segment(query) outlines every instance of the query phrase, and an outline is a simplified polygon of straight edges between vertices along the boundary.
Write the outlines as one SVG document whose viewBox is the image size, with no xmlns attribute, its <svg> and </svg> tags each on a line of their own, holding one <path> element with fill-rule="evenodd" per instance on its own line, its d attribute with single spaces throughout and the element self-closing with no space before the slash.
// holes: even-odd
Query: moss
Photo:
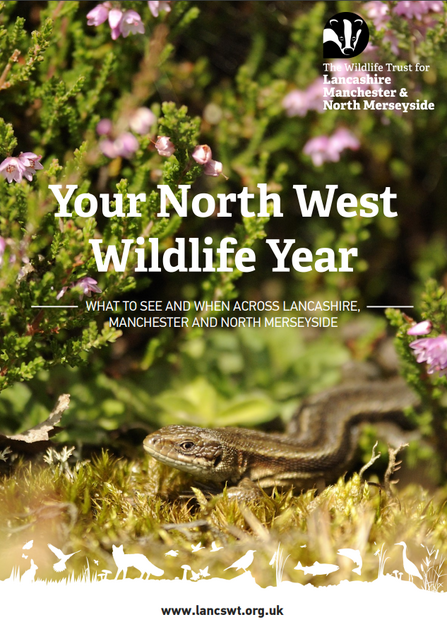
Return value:
<svg viewBox="0 0 447 634">
<path fill-rule="evenodd" d="M 361 482 L 357 473 L 326 488 L 319 494 L 315 491 L 304 492 L 300 495 L 275 491 L 255 501 L 241 503 L 225 494 L 210 498 L 198 493 L 196 497 L 187 492 L 189 478 L 148 458 L 134 461 L 113 458 L 107 451 L 89 461 L 50 465 L 39 462 L 19 462 L 11 473 L 2 477 L 0 484 L 0 527 L 2 534 L 0 545 L 0 578 L 7 578 L 18 562 L 24 543 L 34 539 L 33 548 L 42 553 L 38 577 L 52 579 L 73 573 L 80 575 L 85 569 L 87 559 L 90 572 L 99 574 L 102 569 L 117 570 L 111 555 L 112 544 L 124 544 L 124 552 L 141 552 L 165 572 L 164 578 L 173 578 L 184 575 L 180 565 L 188 565 L 195 571 L 208 569 L 211 576 L 234 576 L 234 571 L 223 571 L 249 549 L 256 550 L 256 557 L 250 569 L 261 586 L 276 584 L 275 568 L 268 565 L 278 548 L 285 563 L 282 579 L 308 583 L 310 577 L 294 569 L 298 561 L 308 567 L 317 561 L 338 564 L 341 569 L 329 577 L 319 576 L 311 578 L 314 584 L 332 583 L 345 578 L 371 580 L 377 578 L 380 547 L 386 556 L 385 573 L 401 567 L 401 551 L 393 545 L 406 540 L 416 564 L 420 564 L 426 552 L 439 550 L 439 562 L 447 552 L 447 517 L 443 502 L 446 490 L 440 489 L 433 494 L 416 485 L 408 485 L 391 498 L 380 489 Z M 82 551 L 70 559 L 65 573 L 56 573 L 51 569 L 56 560 L 47 548 L 49 542 L 66 552 Z M 339 548 L 356 548 L 362 552 L 364 565 L 360 577 L 352 573 L 353 562 L 336 554 Z M 217 552 L 211 551 L 212 542 L 225 547 Z M 138 571 L 130 567 L 127 576 L 138 576 Z M 178 557 L 165 556 L 171 550 L 178 551 Z M 194 553 L 191 546 L 199 544 L 202 548 Z"/>
</svg>

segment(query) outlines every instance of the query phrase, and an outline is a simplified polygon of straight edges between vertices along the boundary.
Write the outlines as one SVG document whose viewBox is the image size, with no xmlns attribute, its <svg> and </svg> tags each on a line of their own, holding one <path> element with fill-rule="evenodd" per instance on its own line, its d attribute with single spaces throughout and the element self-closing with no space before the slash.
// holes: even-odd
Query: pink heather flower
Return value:
<svg viewBox="0 0 447 634">
<path fill-rule="evenodd" d="M 388 25 L 389 19 L 389 15 L 388 8 L 387 4 L 379 0 L 380 1 L 365 2 L 364 9 L 368 18 L 371 19 L 376 29 L 379 30 L 386 28 Z"/>
<path fill-rule="evenodd" d="M 148 5 L 151 12 L 154 17 L 158 17 L 159 13 L 159 11 L 163 11 L 170 12 L 171 10 L 170 3 L 167 1 L 148 1 Z"/>
<path fill-rule="evenodd" d="M 420 1 L 416 2 L 412 2 L 401 0 L 400 1 L 397 6 L 393 8 L 393 13 L 403 16 L 409 19 L 415 18 L 421 19 L 422 15 L 426 13 L 425 8 L 414 5 L 423 5 L 426 3 Z"/>
<path fill-rule="evenodd" d="M 39 162 L 42 157 L 32 152 L 19 153 L 21 154 L 17 157 L 7 157 L 0 165 L 0 173 L 7 179 L 9 184 L 13 180 L 20 183 L 23 177 L 30 181 L 37 170 L 43 169 L 43 166 Z"/>
<path fill-rule="evenodd" d="M 218 176 L 223 173 L 222 172 L 222 167 L 223 169 L 222 163 L 214 160 L 211 160 L 204 164 L 204 172 L 206 175 L 213 176 Z"/>
<path fill-rule="evenodd" d="M 204 166 L 204 174 L 215 177 L 222 174 L 222 163 L 218 161 L 212 160 L 212 153 L 211 148 L 207 145 L 197 145 L 194 149 L 192 154 L 192 158 L 199 164 Z"/>
<path fill-rule="evenodd" d="M 107 139 L 102 139 L 99 144 L 99 146 L 103 154 L 109 158 L 115 158 L 119 156 L 130 159 L 139 147 L 139 143 L 132 133 L 126 132 L 118 136 L 115 140 Z"/>
<path fill-rule="evenodd" d="M 155 148 L 156 148 L 159 155 L 169 157 L 175 152 L 175 148 L 174 144 L 170 141 L 170 137 L 164 136 L 158 136 L 155 144 Z"/>
<path fill-rule="evenodd" d="M 100 135 L 110 135 L 112 131 L 113 127 L 112 121 L 110 119 L 106 118 L 101 120 L 100 120 L 98 124 L 97 123 L 96 132 Z"/>
<path fill-rule="evenodd" d="M 286 111 L 287 117 L 298 116 L 302 117 L 306 115 L 309 110 L 314 110 L 318 112 L 323 112 L 323 78 L 319 77 L 305 90 L 294 90 L 287 94 L 283 100 L 282 104 Z"/>
<path fill-rule="evenodd" d="M 39 161 L 42 157 L 41 155 L 37 155 L 31 152 L 26 152 L 24 153 L 20 153 L 18 159 L 22 164 L 25 168 L 23 175 L 26 178 L 31 181 L 33 176 L 37 170 L 43 169 L 43 167 Z"/>
<path fill-rule="evenodd" d="M 426 320 L 421 322 L 420 322 L 411 327 L 407 332 L 407 334 L 412 336 L 425 335 L 429 334 L 432 328 L 432 324 L 430 320 Z"/>
<path fill-rule="evenodd" d="M 2 237 L 0 235 L 0 267 L 3 263 L 3 257 L 6 247 L 6 240 Z"/>
<path fill-rule="evenodd" d="M 441 12 L 443 9 L 443 2 L 426 2 L 421 0 L 416 2 L 412 1 L 413 2 L 401 0 L 393 8 L 393 13 L 400 15 L 410 20 L 413 19 L 421 20 L 423 16 L 431 11 L 436 12 Z"/>
<path fill-rule="evenodd" d="M 120 156 L 127 159 L 132 157 L 139 147 L 138 141 L 132 133 L 127 131 L 120 134 L 114 138 L 114 129 L 112 121 L 109 119 L 103 119 L 98 124 L 96 129 L 99 134 L 108 136 L 100 140 L 99 147 L 105 156 L 112 159 Z"/>
<path fill-rule="evenodd" d="M 75 282 L 71 283 L 69 287 L 65 286 L 60 290 L 56 296 L 57 300 L 61 299 L 65 294 L 68 288 L 79 287 L 81 288 L 83 294 L 90 297 L 92 292 L 101 293 L 102 291 L 97 284 L 97 281 L 90 277 L 86 276 L 81 278 Z"/>
<path fill-rule="evenodd" d="M 315 166 L 320 166 L 326 162 L 336 162 L 340 156 L 335 156 L 331 149 L 329 136 L 325 135 L 322 135 L 309 140 L 305 145 L 303 149 L 304 154 L 309 155 Z"/>
<path fill-rule="evenodd" d="M 294 116 L 298 116 L 302 117 L 306 115 L 309 109 L 304 91 L 296 89 L 288 93 L 284 98 L 282 102 L 283 107 L 286 111 L 287 116 L 291 117 Z"/>
<path fill-rule="evenodd" d="M 330 138 L 326 135 L 319 136 L 309 140 L 303 148 L 303 152 L 311 157 L 311 159 L 315 166 L 320 166 L 326 162 L 335 162 L 339 161 L 341 152 L 346 149 L 358 150 L 360 146 L 358 139 L 350 132 L 344 128 L 339 128 Z"/>
<path fill-rule="evenodd" d="M 90 297 L 92 292 L 99 293 L 103 292 L 99 287 L 96 280 L 90 277 L 86 276 L 81 278 L 71 285 L 74 286 L 80 286 L 84 294 Z"/>
<path fill-rule="evenodd" d="M 111 35 L 113 40 L 115 40 L 119 37 L 121 33 L 121 29 L 120 27 L 123 15 L 123 12 L 119 9 L 114 8 L 109 11 L 108 19 L 109 25 L 111 29 Z"/>
<path fill-rule="evenodd" d="M 117 137 L 117 138 L 114 142 L 116 153 L 117 156 L 121 156 L 125 158 L 131 158 L 138 149 L 139 148 L 139 144 L 137 140 L 133 134 L 129 132 L 125 132 Z"/>
<path fill-rule="evenodd" d="M 88 25 L 97 26 L 108 20 L 111 31 L 112 40 L 116 40 L 121 35 L 126 38 L 131 33 L 144 33 L 145 31 L 140 15 L 135 11 L 130 9 L 123 12 L 121 9 L 112 7 L 111 2 L 105 2 L 97 6 L 87 14 Z"/>
<path fill-rule="evenodd" d="M 114 141 L 109 139 L 104 139 L 99 142 L 99 147 L 102 153 L 107 157 L 112 159 L 117 157 L 118 156 Z"/>
<path fill-rule="evenodd" d="M 428 11 L 437 12 L 443 12 L 444 6 L 444 2 L 441 0 L 436 0 L 432 1 L 426 1 L 425 4 L 428 9 Z"/>
<path fill-rule="evenodd" d="M 9 184 L 13 180 L 17 182 L 21 182 L 23 176 L 25 171 L 25 167 L 21 161 L 16 157 L 7 157 L 0 165 L 0 172 L 7 180 Z"/>
<path fill-rule="evenodd" d="M 156 122 L 156 117 L 150 109 L 145 107 L 140 107 L 142 108 L 138 108 L 130 118 L 129 123 L 130 128 L 136 133 L 142 135 L 147 134 L 152 126 Z"/>
<path fill-rule="evenodd" d="M 207 145 L 197 145 L 194 149 L 192 154 L 192 158 L 199 164 L 204 165 L 212 160 L 212 153 L 211 148 Z"/>
<path fill-rule="evenodd" d="M 87 15 L 87 24 L 90 26 L 98 26 L 107 20 L 109 13 L 110 6 L 109 8 L 108 3 L 103 3 L 98 5 L 90 11 Z"/>
<path fill-rule="evenodd" d="M 134 10 L 126 10 L 122 16 L 120 24 L 120 31 L 125 39 L 130 33 L 144 33 L 145 29 L 143 24 L 141 20 L 141 16 Z"/>
<path fill-rule="evenodd" d="M 330 138 L 330 144 L 332 148 L 335 152 L 341 153 L 345 149 L 357 150 L 360 148 L 360 144 L 358 140 L 350 131 L 345 128 L 338 128 L 334 134 Z"/>
<path fill-rule="evenodd" d="M 413 350 L 418 363 L 422 363 L 426 362 L 429 366 L 427 370 L 428 374 L 432 374 L 438 370 L 442 376 L 447 374 L 447 336 L 443 334 L 437 337 L 422 339 L 412 342 L 409 345 Z"/>
</svg>

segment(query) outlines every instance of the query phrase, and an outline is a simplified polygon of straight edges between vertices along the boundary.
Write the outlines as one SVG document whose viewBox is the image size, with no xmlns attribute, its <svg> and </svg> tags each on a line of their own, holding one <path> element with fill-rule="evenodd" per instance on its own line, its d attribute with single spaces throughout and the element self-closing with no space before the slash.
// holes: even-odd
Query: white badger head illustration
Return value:
<svg viewBox="0 0 447 634">
<path fill-rule="evenodd" d="M 333 42 L 339 47 L 342 54 L 346 56 L 350 56 L 354 53 L 363 29 L 364 21 L 360 18 L 355 19 L 353 22 L 345 18 L 341 19 L 334 18 L 329 20 L 330 27 L 326 27 L 323 32 L 323 44 L 330 41 Z"/>
</svg>

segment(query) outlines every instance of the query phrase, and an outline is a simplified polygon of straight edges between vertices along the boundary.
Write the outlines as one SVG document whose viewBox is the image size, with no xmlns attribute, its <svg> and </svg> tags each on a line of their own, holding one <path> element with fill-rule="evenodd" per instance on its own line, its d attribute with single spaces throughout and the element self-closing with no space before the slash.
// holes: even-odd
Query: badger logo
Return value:
<svg viewBox="0 0 447 634">
<path fill-rule="evenodd" d="M 367 24 L 361 17 L 356 14 L 348 12 L 343 12 L 337 14 L 328 20 L 323 31 L 323 58 L 345 59 L 354 57 L 360 54 L 367 46 L 369 39 L 369 30 Z"/>
</svg>

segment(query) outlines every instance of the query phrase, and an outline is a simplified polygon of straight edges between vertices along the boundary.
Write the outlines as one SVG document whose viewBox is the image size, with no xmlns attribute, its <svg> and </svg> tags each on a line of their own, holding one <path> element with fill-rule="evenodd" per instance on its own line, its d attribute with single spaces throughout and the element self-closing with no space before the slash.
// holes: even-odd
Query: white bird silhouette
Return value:
<svg viewBox="0 0 447 634">
<path fill-rule="evenodd" d="M 211 545 L 211 552 L 216 552 L 221 549 L 223 549 L 223 547 L 219 547 L 217 546 L 215 541 L 213 541 Z"/>
<path fill-rule="evenodd" d="M 24 550 L 28 550 L 32 548 L 33 546 L 33 540 L 32 540 L 28 542 L 21 548 Z"/>
<path fill-rule="evenodd" d="M 200 569 L 199 571 L 202 578 L 205 578 L 210 576 L 208 569 L 209 568 L 208 566 L 204 569 Z"/>
<path fill-rule="evenodd" d="M 363 561 L 359 550 L 347 548 L 337 550 L 338 554 L 348 558 L 352 560 L 358 567 L 351 570 L 359 575 L 361 574 Z"/>
<path fill-rule="evenodd" d="M 327 564 L 316 562 L 311 566 L 307 567 L 303 567 L 299 561 L 294 569 L 303 571 L 305 575 L 309 574 L 314 576 L 321 575 L 325 574 L 326 576 L 329 574 L 338 570 L 339 566 L 331 564 Z"/>
<path fill-rule="evenodd" d="M 252 564 L 254 557 L 255 550 L 248 550 L 246 554 L 239 559 L 227 568 L 226 567 L 225 571 L 231 568 L 238 570 L 243 569 L 245 571 Z"/>
<path fill-rule="evenodd" d="M 81 551 L 79 551 L 66 555 L 59 549 L 50 544 L 48 544 L 49 549 L 58 557 L 60 561 L 53 565 L 53 569 L 58 572 L 61 572 L 66 569 L 66 561 L 75 554 Z"/>
<path fill-rule="evenodd" d="M 413 576 L 417 577 L 422 580 L 423 579 L 418 569 L 414 563 L 410 561 L 406 555 L 407 546 L 405 542 L 400 542 L 394 545 L 401 545 L 403 548 L 403 564 L 404 570 L 409 576 L 410 583 L 413 579 Z"/>
<path fill-rule="evenodd" d="M 179 553 L 179 551 L 171 550 L 166 553 L 165 552 L 165 556 L 168 556 L 177 557 Z"/>
<path fill-rule="evenodd" d="M 204 549 L 204 546 L 200 543 L 196 544 L 198 545 L 192 545 L 191 543 L 191 548 L 193 552 L 196 552 L 202 549 Z"/>
<path fill-rule="evenodd" d="M 21 578 L 22 583 L 23 582 L 33 582 L 35 579 L 36 571 L 39 567 L 34 563 L 33 559 L 31 559 L 30 564 L 30 568 L 24 572 L 24 573 Z"/>
</svg>

